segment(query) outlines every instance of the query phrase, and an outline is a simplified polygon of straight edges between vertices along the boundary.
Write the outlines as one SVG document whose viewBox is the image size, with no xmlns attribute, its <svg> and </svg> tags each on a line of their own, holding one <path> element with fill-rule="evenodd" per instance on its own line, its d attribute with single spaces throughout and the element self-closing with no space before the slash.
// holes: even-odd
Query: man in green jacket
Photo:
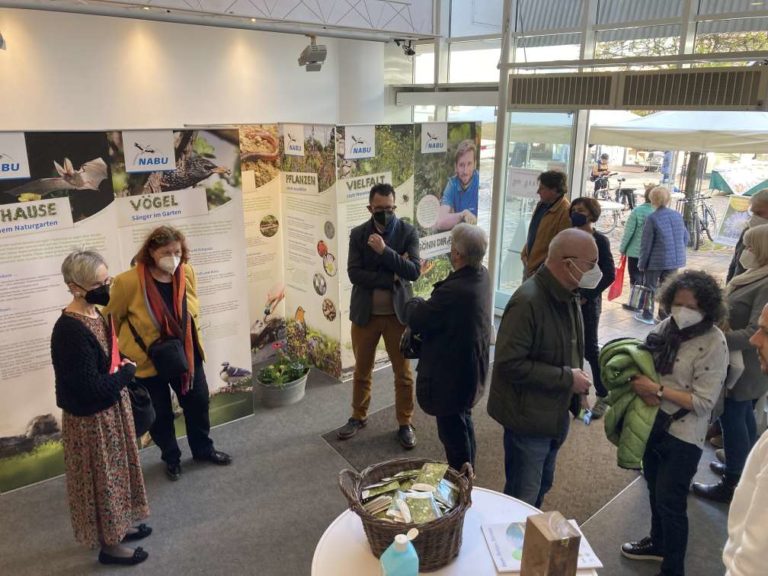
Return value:
<svg viewBox="0 0 768 576">
<path fill-rule="evenodd" d="M 583 328 L 578 287 L 591 288 L 599 282 L 601 274 L 597 265 L 598 251 L 592 236 L 578 229 L 571 228 L 558 233 L 549 246 L 548 255 L 543 267 L 514 293 L 506 307 L 500 326 L 496 344 L 494 367 L 488 402 L 488 414 L 504 427 L 505 468 L 506 480 L 504 493 L 538 507 L 553 484 L 556 454 L 567 436 L 569 424 L 569 408 L 574 395 L 586 395 L 592 382 L 582 368 L 584 354 Z"/>
</svg>

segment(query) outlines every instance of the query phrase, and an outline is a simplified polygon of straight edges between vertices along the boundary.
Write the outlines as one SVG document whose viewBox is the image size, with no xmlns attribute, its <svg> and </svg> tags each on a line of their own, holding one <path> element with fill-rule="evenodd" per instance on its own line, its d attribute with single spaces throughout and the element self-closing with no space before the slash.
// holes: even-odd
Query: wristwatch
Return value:
<svg viewBox="0 0 768 576">
<path fill-rule="evenodd" d="M 663 397 L 663 395 L 664 385 L 660 385 L 658 391 L 657 389 L 656 396 L 660 399 L 664 398 Z"/>
</svg>

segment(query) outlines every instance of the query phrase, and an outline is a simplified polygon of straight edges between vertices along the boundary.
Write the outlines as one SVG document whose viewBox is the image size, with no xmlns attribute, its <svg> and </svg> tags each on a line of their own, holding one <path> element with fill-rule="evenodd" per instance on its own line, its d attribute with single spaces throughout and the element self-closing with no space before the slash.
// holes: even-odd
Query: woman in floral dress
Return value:
<svg viewBox="0 0 768 576">
<path fill-rule="evenodd" d="M 130 399 L 126 386 L 133 380 L 136 365 L 120 358 L 111 326 L 95 307 L 108 303 L 110 279 L 105 261 L 97 252 L 76 250 L 64 260 L 61 270 L 73 299 L 56 322 L 51 339 L 51 351 L 56 383 L 57 404 L 62 410 L 62 432 L 67 485 L 73 529 L 77 541 L 92 548 L 100 547 L 99 562 L 106 564 L 137 564 L 147 559 L 148 553 L 140 547 L 132 548 L 123 543 L 148 537 L 152 528 L 136 522 L 148 516 L 149 511 L 139 459 Z"/>
</svg>

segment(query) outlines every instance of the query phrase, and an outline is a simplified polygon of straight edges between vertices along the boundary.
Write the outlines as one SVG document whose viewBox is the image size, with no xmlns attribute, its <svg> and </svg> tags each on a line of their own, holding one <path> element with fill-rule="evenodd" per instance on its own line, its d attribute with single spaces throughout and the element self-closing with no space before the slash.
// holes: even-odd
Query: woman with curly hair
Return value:
<svg viewBox="0 0 768 576">
<path fill-rule="evenodd" d="M 714 278 L 705 272 L 687 270 L 667 280 L 660 290 L 660 308 L 670 315 L 652 330 L 646 340 L 646 347 L 651 352 L 659 378 L 659 384 L 642 375 L 632 378 L 633 389 L 647 405 L 660 407 L 643 456 L 643 472 L 648 485 L 651 514 L 650 536 L 622 545 L 621 553 L 629 559 L 662 561 L 660 576 L 683 576 L 688 535 L 687 498 L 689 486 L 698 466 L 711 413 L 722 388 L 728 366 L 728 349 L 724 335 L 717 326 L 726 317 L 722 292 Z"/>
</svg>

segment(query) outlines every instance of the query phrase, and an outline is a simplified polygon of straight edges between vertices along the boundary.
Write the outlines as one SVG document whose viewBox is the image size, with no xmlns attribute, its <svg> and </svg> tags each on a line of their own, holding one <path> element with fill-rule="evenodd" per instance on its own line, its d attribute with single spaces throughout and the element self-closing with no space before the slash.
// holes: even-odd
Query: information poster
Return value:
<svg viewBox="0 0 768 576">
<path fill-rule="evenodd" d="M 715 239 L 717 243 L 729 246 L 735 246 L 741 234 L 745 229 L 750 217 L 750 197 L 731 195 L 725 214 L 721 220 Z"/>
<path fill-rule="evenodd" d="M 281 159 L 282 199 L 286 321 L 289 352 L 306 358 L 321 370 L 338 378 L 341 374 L 341 364 L 339 318 L 339 278 L 344 269 L 340 269 L 339 244 L 335 164 L 335 128 L 329 125 L 311 125 L 281 124 L 281 149 L 285 151 Z"/>
<path fill-rule="evenodd" d="M 0 180 L 0 398 L 0 491 L 6 491 L 63 473 L 60 409 L 56 406 L 53 370 L 51 364 L 50 339 L 53 326 L 71 297 L 60 273 L 62 260 L 74 249 L 91 249 L 100 252 L 108 263 L 111 274 L 121 270 L 121 261 L 114 234 L 117 222 L 108 159 L 108 146 L 104 133 L 38 133 L 25 134 L 30 178 Z"/>
<path fill-rule="evenodd" d="M 338 210 L 340 227 L 344 230 L 344 241 L 339 248 L 345 268 L 348 260 L 349 236 L 352 229 L 370 219 L 371 215 L 367 208 L 371 189 L 375 184 L 390 183 L 395 189 L 396 215 L 406 221 L 413 224 L 414 169 L 413 164 L 413 125 L 338 126 L 337 163 L 339 179 L 337 186 Z M 351 338 L 350 303 L 352 285 L 345 270 L 341 280 L 342 319 L 341 328 L 343 369 L 348 372 L 354 367 Z M 360 133 L 373 132 L 374 146 L 364 158 L 357 151 L 351 158 L 348 154 L 349 140 L 354 144 L 361 140 Z M 382 339 L 377 354 L 377 361 L 386 361 L 387 357 Z"/>
<path fill-rule="evenodd" d="M 249 325 L 242 318 L 248 318 L 247 270 L 239 138 L 238 130 L 186 130 L 173 133 L 177 170 L 132 174 L 125 173 L 122 133 L 114 131 L 108 134 L 112 151 L 112 171 L 118 216 L 118 230 L 122 269 L 128 269 L 145 238 L 159 225 L 172 225 L 185 234 L 190 251 L 190 263 L 196 271 L 202 338 L 206 356 L 205 369 L 211 400 L 210 408 L 211 424 L 216 425 L 253 414 Z M 185 434 L 183 417 L 176 419 L 177 435 Z"/>
<path fill-rule="evenodd" d="M 479 155 L 480 147 L 480 123 L 463 122 L 459 123 L 427 123 L 414 125 L 414 178 L 415 182 L 414 215 L 420 238 L 420 253 L 422 260 L 422 275 L 414 287 L 415 294 L 428 297 L 434 283 L 446 277 L 451 272 L 450 263 L 447 255 L 450 251 L 450 231 L 459 222 L 478 224 L 480 197 Z"/>
<path fill-rule="evenodd" d="M 286 339 L 284 266 L 283 261 L 284 225 L 281 197 L 280 146 L 279 128 L 277 124 L 246 125 L 240 128 L 240 150 L 243 179 L 242 183 L 248 284 L 248 299 L 250 315 L 250 343 L 253 363 L 257 364 L 270 358 L 284 343 Z"/>
</svg>

